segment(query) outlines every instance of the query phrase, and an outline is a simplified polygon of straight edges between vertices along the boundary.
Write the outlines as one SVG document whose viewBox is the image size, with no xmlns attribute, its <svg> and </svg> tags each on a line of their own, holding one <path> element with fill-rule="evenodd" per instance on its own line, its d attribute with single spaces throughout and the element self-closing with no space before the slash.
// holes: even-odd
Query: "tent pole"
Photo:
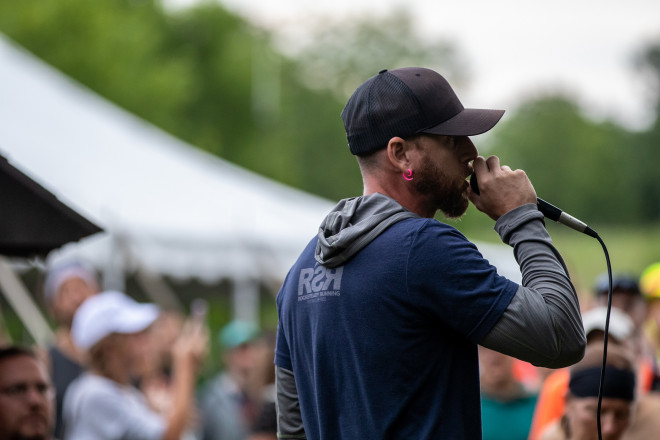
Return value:
<svg viewBox="0 0 660 440">
<path fill-rule="evenodd" d="M 2 307 L 0 307 L 0 345 L 10 344 L 12 342 L 11 337 L 5 324 L 4 318 L 2 312 Z"/>
<path fill-rule="evenodd" d="M 260 286 L 258 280 L 253 278 L 243 278 L 234 280 L 233 291 L 233 305 L 234 319 L 245 320 L 259 325 L 259 290 Z"/>
<path fill-rule="evenodd" d="M 32 299 L 29 293 L 18 276 L 13 271 L 6 258 L 0 256 L 0 289 L 13 309 L 14 309 L 25 327 L 32 336 L 37 345 L 44 345 L 54 339 L 54 334 L 41 312 Z"/>
<path fill-rule="evenodd" d="M 182 303 L 175 293 L 160 275 L 142 265 L 138 267 L 136 274 L 136 278 L 142 288 L 150 298 L 152 301 L 165 309 L 179 312 L 183 312 L 184 310 Z"/>
</svg>

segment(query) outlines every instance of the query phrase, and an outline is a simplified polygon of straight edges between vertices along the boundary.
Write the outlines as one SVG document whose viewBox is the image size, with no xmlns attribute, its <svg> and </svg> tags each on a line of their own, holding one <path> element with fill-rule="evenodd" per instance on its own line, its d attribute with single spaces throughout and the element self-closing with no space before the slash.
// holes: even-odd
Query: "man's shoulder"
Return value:
<svg viewBox="0 0 660 440">
<path fill-rule="evenodd" d="M 382 234 L 389 240 L 401 241 L 405 237 L 409 237 L 409 243 L 413 254 L 424 254 L 427 252 L 437 253 L 438 246 L 446 250 L 447 255 L 450 249 L 464 249 L 465 245 L 476 249 L 476 245 L 466 238 L 464 234 L 455 227 L 449 224 L 434 219 L 424 218 L 414 218 L 403 221 L 392 227 L 388 234 Z"/>
<path fill-rule="evenodd" d="M 432 236 L 436 238 L 456 239 L 468 241 L 464 235 L 452 225 L 439 221 L 433 218 L 418 218 L 408 218 L 400 221 L 388 227 L 377 239 L 392 241 L 400 241 L 408 237 L 417 241 L 420 237 L 425 237 Z"/>
<path fill-rule="evenodd" d="M 404 230 L 424 232 L 434 232 L 459 236 L 464 238 L 463 234 L 455 227 L 447 223 L 445 223 L 434 218 L 428 218 L 415 217 L 411 218 L 405 219 L 391 226 L 391 229 L 400 228 Z"/>
</svg>

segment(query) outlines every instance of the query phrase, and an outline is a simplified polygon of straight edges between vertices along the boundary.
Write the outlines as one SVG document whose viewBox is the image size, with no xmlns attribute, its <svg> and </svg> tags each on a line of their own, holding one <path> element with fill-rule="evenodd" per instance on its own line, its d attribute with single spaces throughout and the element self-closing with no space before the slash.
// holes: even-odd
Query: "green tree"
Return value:
<svg viewBox="0 0 660 440">
<path fill-rule="evenodd" d="M 322 17 L 310 18 L 303 26 L 308 30 L 305 42 L 301 43 L 295 57 L 299 62 L 302 81 L 314 88 L 331 89 L 343 101 L 366 79 L 378 73 L 381 69 L 414 66 L 424 66 L 438 70 L 454 84 L 467 81 L 465 62 L 447 42 L 424 37 L 417 33 L 413 18 L 406 9 L 401 8 L 379 16 L 357 16 L 351 19 Z"/>
<path fill-rule="evenodd" d="M 637 64 L 640 70 L 644 73 L 647 95 L 655 107 L 655 119 L 649 129 L 639 135 L 639 141 L 640 147 L 637 156 L 632 158 L 638 165 L 636 180 L 639 184 L 638 189 L 642 202 L 642 211 L 645 219 L 653 221 L 660 220 L 660 174 L 658 167 L 660 160 L 660 42 L 647 46 L 639 57 Z"/>
<path fill-rule="evenodd" d="M 170 16 L 165 36 L 166 50 L 173 57 L 185 59 L 188 67 L 190 84 L 185 101 L 174 112 L 177 122 L 171 126 L 175 133 L 199 147 L 232 161 L 246 165 L 244 154 L 252 143 L 255 124 L 251 110 L 252 64 L 252 54 L 256 46 L 267 44 L 262 39 L 258 39 L 246 22 L 215 4 L 206 3 Z"/>
<path fill-rule="evenodd" d="M 190 67 L 182 57 L 167 52 L 163 39 L 168 23 L 167 17 L 155 1 L 109 0 L 82 1 L 78 0 L 60 0 L 53 2 L 34 0 L 0 2 L 0 30 L 41 58 L 98 93 L 134 113 L 162 127 L 169 127 L 177 124 L 177 111 L 186 101 L 192 84 Z"/>
<path fill-rule="evenodd" d="M 634 177 L 635 167 L 632 160 L 636 147 L 633 136 L 624 129 L 610 122 L 597 123 L 585 117 L 573 101 L 563 95 L 550 95 L 524 102 L 494 133 L 492 152 L 501 156 L 504 162 L 525 170 L 531 179 L 538 194 L 547 201 L 554 201 L 571 214 L 589 221 L 607 223 L 639 221 L 641 217 L 639 203 L 636 193 L 637 181 Z"/>
</svg>

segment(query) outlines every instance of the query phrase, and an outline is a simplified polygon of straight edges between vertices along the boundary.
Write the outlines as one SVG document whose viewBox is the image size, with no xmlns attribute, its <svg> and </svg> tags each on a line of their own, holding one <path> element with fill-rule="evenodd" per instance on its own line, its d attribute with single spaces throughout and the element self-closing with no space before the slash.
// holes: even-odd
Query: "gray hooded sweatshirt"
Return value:
<svg viewBox="0 0 660 440">
<path fill-rule="evenodd" d="M 386 229 L 395 223 L 408 218 L 420 218 L 420 216 L 406 209 L 394 200 L 380 193 L 376 193 L 371 195 L 346 199 L 339 202 L 331 213 L 324 219 L 319 228 L 315 259 L 324 266 L 333 268 L 342 265 L 372 241 Z"/>
</svg>

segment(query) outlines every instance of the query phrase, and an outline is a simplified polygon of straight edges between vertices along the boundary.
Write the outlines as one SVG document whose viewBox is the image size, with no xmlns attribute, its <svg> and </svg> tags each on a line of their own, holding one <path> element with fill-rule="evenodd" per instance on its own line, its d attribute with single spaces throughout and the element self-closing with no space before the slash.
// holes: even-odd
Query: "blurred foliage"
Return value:
<svg viewBox="0 0 660 440">
<path fill-rule="evenodd" d="M 180 54 L 167 52 L 164 37 L 169 21 L 153 1 L 101 0 L 91 2 L 76 0 L 63 0 L 54 2 L 34 0 L 21 1 L 0 1 L 0 30 L 36 55 L 84 84 L 95 91 L 140 116 L 145 117 L 159 125 L 168 125 L 177 121 L 177 109 L 186 103 L 192 83 L 191 68 Z"/>
<path fill-rule="evenodd" d="M 346 17 L 332 18 L 325 16 L 312 18 L 304 25 L 306 38 L 297 44 L 295 55 L 301 70 L 301 79 L 313 88 L 331 89 L 342 102 L 366 79 L 385 68 L 389 69 L 420 65 L 439 71 L 454 85 L 464 83 L 467 69 L 464 61 L 451 45 L 443 41 L 433 40 L 415 34 L 415 24 L 406 9 L 399 9 L 382 16 L 356 16 L 347 21 Z"/>
<path fill-rule="evenodd" d="M 586 218 L 614 223 L 619 222 L 628 223 L 640 220 L 639 198 L 633 196 L 639 183 L 634 177 L 639 164 L 629 159 L 638 156 L 639 145 L 635 143 L 634 135 L 609 122 L 596 123 L 581 115 L 579 108 L 567 97 L 555 95 L 541 97 L 522 104 L 512 115 L 501 123 L 494 136 L 492 151 L 501 157 L 503 162 L 525 170 L 532 181 L 538 194 L 547 201 L 561 201 L 561 208 L 580 218 Z"/>
<path fill-rule="evenodd" d="M 607 247 L 610 255 L 612 267 L 615 273 L 625 273 L 636 277 L 652 262 L 660 261 L 660 223 L 643 227 L 639 227 L 627 225 L 605 226 L 600 226 L 596 228 Z M 607 271 L 606 262 L 602 248 L 597 241 L 592 238 L 550 221 L 547 225 L 555 245 L 564 258 L 576 289 L 582 298 L 592 298 L 595 278 Z M 582 307 L 587 307 L 589 303 L 585 301 Z"/>
<path fill-rule="evenodd" d="M 637 60 L 637 65 L 640 71 L 644 76 L 648 97 L 654 106 L 656 118 L 651 128 L 639 136 L 639 156 L 630 160 L 638 159 L 637 180 L 640 184 L 638 192 L 642 205 L 643 217 L 656 221 L 660 220 L 660 174 L 657 166 L 660 162 L 660 39 L 656 42 L 643 49 Z"/>
</svg>

